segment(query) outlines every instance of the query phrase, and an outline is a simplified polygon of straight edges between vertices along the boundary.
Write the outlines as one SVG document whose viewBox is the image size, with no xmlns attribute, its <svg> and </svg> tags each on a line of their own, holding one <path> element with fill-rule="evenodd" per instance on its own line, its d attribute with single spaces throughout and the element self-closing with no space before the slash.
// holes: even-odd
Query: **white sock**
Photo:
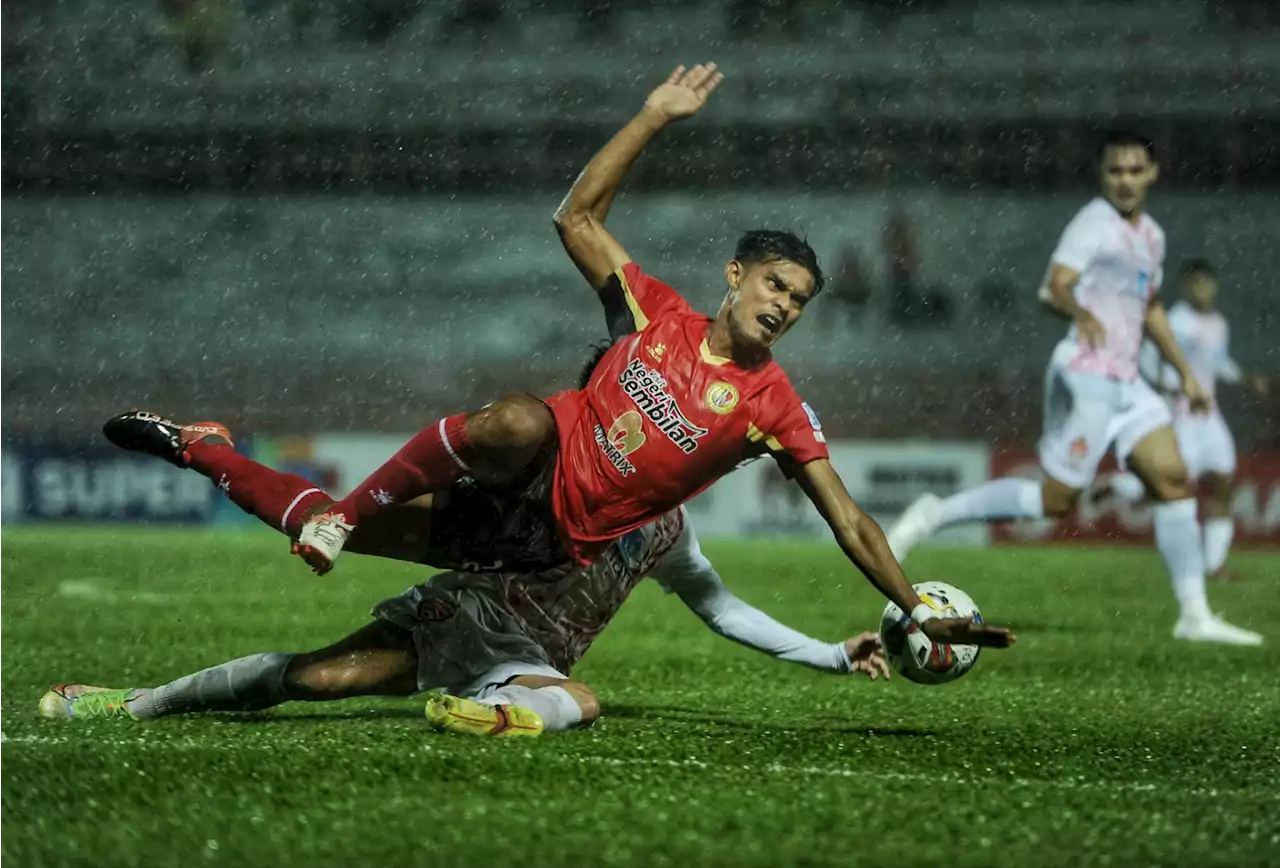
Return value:
<svg viewBox="0 0 1280 868">
<path fill-rule="evenodd" d="M 1234 535 L 1235 523 L 1233 518 L 1225 517 L 1214 517 L 1207 520 L 1204 524 L 1204 559 L 1206 571 L 1211 574 L 1220 569 L 1225 563 L 1231 544 Z"/>
<path fill-rule="evenodd" d="M 1111 476 L 1108 482 L 1115 497 L 1120 500 L 1127 503 L 1137 503 L 1145 499 L 1146 495 L 1145 487 L 1142 482 L 1134 473 L 1121 473 Z"/>
<path fill-rule="evenodd" d="M 1040 482 L 1018 477 L 1005 477 L 988 482 L 969 490 L 961 492 L 942 501 L 940 527 L 962 522 L 1016 519 L 1039 519 L 1044 517 L 1042 487 Z"/>
<path fill-rule="evenodd" d="M 131 712 L 140 718 L 147 719 L 177 714 L 226 711 L 254 711 L 269 708 L 286 701 L 288 697 L 284 682 L 285 671 L 295 655 L 273 652 L 253 655 L 208 668 L 153 689 L 139 689 L 127 704 Z"/>
<path fill-rule="evenodd" d="M 582 721 L 582 711 L 574 697 L 561 687 L 553 686 L 534 689 L 520 685 L 508 684 L 496 689 L 486 697 L 476 700 L 485 704 L 494 705 L 512 704 L 534 711 L 542 719 L 545 732 L 562 731 L 573 727 Z"/>
<path fill-rule="evenodd" d="M 1199 525 L 1197 519 L 1197 503 L 1193 497 L 1181 500 L 1159 503 L 1154 508 L 1154 523 L 1156 544 L 1169 572 L 1175 594 L 1183 616 L 1197 618 L 1210 616 L 1205 590 L 1204 558 Z"/>
</svg>

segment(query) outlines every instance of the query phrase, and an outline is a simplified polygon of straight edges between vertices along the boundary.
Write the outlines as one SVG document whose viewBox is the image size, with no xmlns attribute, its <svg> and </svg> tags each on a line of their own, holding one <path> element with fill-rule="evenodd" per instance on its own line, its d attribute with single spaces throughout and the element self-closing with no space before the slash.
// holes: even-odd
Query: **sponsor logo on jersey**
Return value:
<svg viewBox="0 0 1280 868">
<path fill-rule="evenodd" d="M 618 540 L 617 547 L 627 567 L 633 570 L 640 566 L 643 558 L 646 541 L 643 528 L 627 534 Z"/>
<path fill-rule="evenodd" d="M 595 439 L 610 461 L 624 476 L 635 472 L 635 466 L 625 457 L 641 447 L 646 442 L 646 436 L 642 429 L 643 419 L 638 411 L 628 411 L 617 418 L 606 432 L 598 423 L 595 427 Z"/>
<path fill-rule="evenodd" d="M 618 381 L 624 392 L 634 402 L 641 413 L 652 422 L 679 448 L 688 455 L 696 451 L 699 439 L 708 433 L 708 429 L 694 425 L 683 413 L 669 389 L 667 379 L 638 359 L 634 359 L 620 375 Z"/>
<path fill-rule="evenodd" d="M 704 402 L 707 407 L 718 415 L 726 415 L 732 412 L 737 407 L 740 397 L 738 389 L 731 383 L 721 381 L 713 383 L 708 387 L 704 396 Z"/>
</svg>

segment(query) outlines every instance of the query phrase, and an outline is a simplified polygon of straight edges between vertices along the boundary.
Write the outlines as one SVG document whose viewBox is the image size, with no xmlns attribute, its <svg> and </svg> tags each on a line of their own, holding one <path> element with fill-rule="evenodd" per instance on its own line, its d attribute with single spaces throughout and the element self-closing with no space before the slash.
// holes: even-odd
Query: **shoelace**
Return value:
<svg viewBox="0 0 1280 868">
<path fill-rule="evenodd" d="M 84 693 L 73 701 L 73 708 L 77 717 L 135 717 L 127 708 L 127 701 L 131 698 L 129 690 Z"/>
<path fill-rule="evenodd" d="M 314 526 L 313 533 L 320 540 L 331 545 L 341 545 L 352 528 L 351 526 L 332 518 Z"/>
</svg>

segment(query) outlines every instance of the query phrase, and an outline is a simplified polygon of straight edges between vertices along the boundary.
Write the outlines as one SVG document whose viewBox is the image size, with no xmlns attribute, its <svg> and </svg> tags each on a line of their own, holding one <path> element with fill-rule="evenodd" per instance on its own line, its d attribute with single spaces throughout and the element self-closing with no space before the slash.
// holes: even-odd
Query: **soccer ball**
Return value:
<svg viewBox="0 0 1280 868">
<path fill-rule="evenodd" d="M 899 606 L 891 602 L 886 607 L 882 616 L 880 632 L 885 655 L 892 669 L 913 682 L 932 685 L 954 681 L 969 671 L 977 660 L 980 648 L 975 645 L 951 645 L 932 642 Z M 981 615 L 975 603 L 967 594 L 951 585 L 940 582 L 926 582 L 912 586 L 923 602 L 938 612 L 942 618 L 973 618 L 981 623 Z"/>
</svg>

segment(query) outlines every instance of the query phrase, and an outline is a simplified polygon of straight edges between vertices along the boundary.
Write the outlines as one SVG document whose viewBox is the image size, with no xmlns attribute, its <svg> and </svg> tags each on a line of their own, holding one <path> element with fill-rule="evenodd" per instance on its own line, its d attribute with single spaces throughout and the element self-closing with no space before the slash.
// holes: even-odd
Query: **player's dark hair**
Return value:
<svg viewBox="0 0 1280 868">
<path fill-rule="evenodd" d="M 591 354 L 579 373 L 578 389 L 585 389 L 590 381 L 593 372 L 613 345 L 612 341 L 605 340 L 593 344 Z"/>
<path fill-rule="evenodd" d="M 1135 147 L 1142 147 L 1154 163 L 1156 159 L 1156 152 L 1153 142 L 1147 137 L 1128 129 L 1114 129 L 1105 133 L 1100 141 L 1095 156 L 1096 160 L 1099 164 L 1105 156 L 1107 149 L 1114 147 L 1120 148 Z"/>
<path fill-rule="evenodd" d="M 735 260 L 746 266 L 784 260 L 798 264 L 810 272 L 814 279 L 814 296 L 822 290 L 826 279 L 820 267 L 816 253 L 806 240 L 791 232 L 760 229 L 746 232 L 738 240 L 734 255 Z"/>
<path fill-rule="evenodd" d="M 1180 269 L 1181 274 L 1184 278 L 1199 275 L 1210 277 L 1216 277 L 1216 272 L 1209 260 L 1205 258 L 1193 258 L 1183 262 Z"/>
</svg>

